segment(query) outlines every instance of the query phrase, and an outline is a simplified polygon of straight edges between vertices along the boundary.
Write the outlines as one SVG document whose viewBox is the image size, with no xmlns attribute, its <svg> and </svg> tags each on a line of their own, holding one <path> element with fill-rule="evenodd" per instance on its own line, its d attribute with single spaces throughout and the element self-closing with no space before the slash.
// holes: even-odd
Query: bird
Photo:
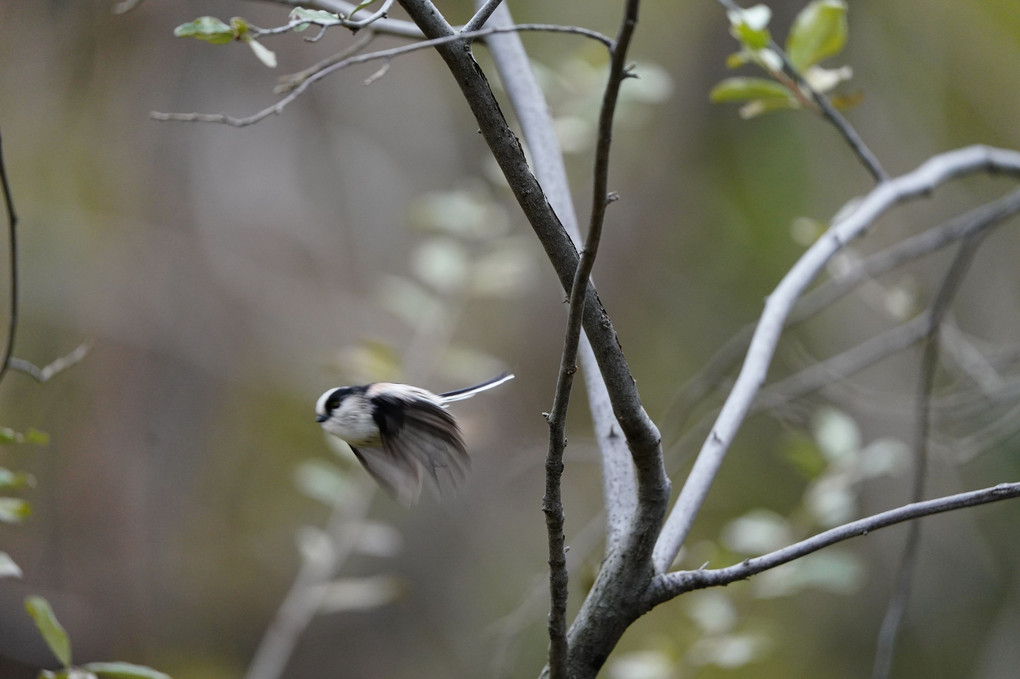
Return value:
<svg viewBox="0 0 1020 679">
<path fill-rule="evenodd" d="M 380 382 L 363 385 L 330 388 L 320 396 L 315 406 L 316 420 L 326 432 L 346 442 L 362 465 L 378 484 L 402 505 L 409 506 L 418 502 L 426 471 L 440 489 L 439 472 L 445 472 L 455 485 L 464 478 L 470 463 L 463 437 L 454 417 L 446 410 L 449 403 L 470 398 L 479 393 L 496 387 L 514 378 L 513 373 L 506 372 L 474 386 L 438 394 L 407 384 Z"/>
</svg>

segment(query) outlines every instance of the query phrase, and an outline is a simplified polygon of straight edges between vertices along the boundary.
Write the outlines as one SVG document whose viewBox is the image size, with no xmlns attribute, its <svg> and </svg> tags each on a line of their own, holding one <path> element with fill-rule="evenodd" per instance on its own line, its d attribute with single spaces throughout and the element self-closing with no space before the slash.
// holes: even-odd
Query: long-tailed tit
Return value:
<svg viewBox="0 0 1020 679">
<path fill-rule="evenodd" d="M 375 480 L 401 504 L 410 505 L 418 500 L 426 470 L 438 484 L 440 471 L 447 473 L 455 483 L 462 479 L 469 465 L 469 459 L 461 433 L 454 418 L 446 409 L 448 403 L 468 398 L 514 378 L 512 373 L 505 373 L 475 386 L 439 394 L 405 384 L 383 383 L 333 388 L 323 393 L 316 403 L 316 419 L 327 432 L 347 442 L 357 458 Z"/>
</svg>

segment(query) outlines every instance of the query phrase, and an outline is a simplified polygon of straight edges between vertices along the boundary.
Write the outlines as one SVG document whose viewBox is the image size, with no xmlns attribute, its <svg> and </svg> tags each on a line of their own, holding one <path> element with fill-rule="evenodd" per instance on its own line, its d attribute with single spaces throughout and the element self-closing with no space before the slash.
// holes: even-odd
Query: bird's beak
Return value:
<svg viewBox="0 0 1020 679">
<path fill-rule="evenodd" d="M 321 423 L 327 420 L 329 416 L 323 415 L 317 415 L 316 418 L 316 422 Z"/>
</svg>

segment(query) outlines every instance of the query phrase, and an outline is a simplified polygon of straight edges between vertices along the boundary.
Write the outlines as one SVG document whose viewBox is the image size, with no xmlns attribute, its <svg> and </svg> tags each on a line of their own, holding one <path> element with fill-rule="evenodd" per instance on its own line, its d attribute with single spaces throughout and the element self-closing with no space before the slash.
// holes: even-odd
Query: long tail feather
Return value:
<svg viewBox="0 0 1020 679">
<path fill-rule="evenodd" d="M 514 374 L 509 372 L 505 372 L 485 382 L 469 387 L 439 394 L 437 395 L 445 402 L 450 402 L 469 398 L 480 392 L 493 388 L 501 384 L 514 378 Z"/>
</svg>

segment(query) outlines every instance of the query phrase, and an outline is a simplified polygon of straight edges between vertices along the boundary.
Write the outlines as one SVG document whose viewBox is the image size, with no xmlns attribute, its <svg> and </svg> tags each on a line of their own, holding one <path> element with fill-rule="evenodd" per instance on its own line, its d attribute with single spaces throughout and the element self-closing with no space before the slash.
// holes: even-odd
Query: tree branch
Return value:
<svg viewBox="0 0 1020 679">
<path fill-rule="evenodd" d="M 810 318 L 835 302 L 865 281 L 878 277 L 909 261 L 928 255 L 959 240 L 994 227 L 1020 211 L 1020 189 L 998 199 L 977 207 L 939 226 L 927 230 L 867 257 L 848 270 L 838 273 L 804 294 L 799 300 L 785 322 L 784 330 Z M 663 420 L 674 423 L 671 428 L 674 436 L 681 431 L 691 408 L 719 385 L 746 350 L 753 334 L 754 323 L 745 326 L 727 341 L 705 365 L 683 385 L 671 403 Z M 802 373 L 806 379 L 811 367 Z"/>
<path fill-rule="evenodd" d="M 650 590 L 651 606 L 658 605 L 689 591 L 730 584 L 803 557 L 830 545 L 902 522 L 934 514 L 1020 497 L 1020 482 L 998 484 L 992 487 L 910 504 L 842 525 L 765 555 L 745 560 L 739 564 L 719 569 L 704 569 L 692 571 L 680 571 L 657 575 Z"/>
<path fill-rule="evenodd" d="M 236 117 L 226 114 L 149 112 L 150 118 L 161 121 L 215 123 L 236 127 L 245 127 L 259 122 L 272 115 L 279 115 L 284 108 L 298 98 L 309 86 L 333 73 L 353 65 L 381 59 L 388 59 L 419 50 L 446 45 L 464 40 L 472 40 L 500 33 L 527 31 L 535 31 L 572 34 L 590 38 L 610 47 L 613 41 L 596 31 L 580 27 L 549 24 L 521 24 L 512 26 L 483 29 L 468 33 L 451 34 L 381 51 L 351 56 L 327 65 L 320 70 L 308 76 L 290 90 L 289 94 L 274 104 L 250 116 Z"/>
<path fill-rule="evenodd" d="M 926 333 L 920 368 L 915 421 L 913 502 L 919 502 L 923 498 L 927 471 L 931 416 L 931 400 L 940 352 L 939 329 L 983 239 L 983 234 L 970 237 L 961 244 L 930 306 L 929 325 Z M 873 669 L 873 679 L 884 679 L 889 676 L 899 628 L 908 603 L 920 547 L 920 522 L 911 524 L 895 580 L 895 586 L 879 631 Z"/>
<path fill-rule="evenodd" d="M 18 289 L 19 281 L 17 265 L 18 261 L 17 252 L 17 225 L 18 219 L 13 204 L 12 196 L 2 149 L 2 140 L 0 140 L 0 187 L 2 191 L 5 204 L 8 228 L 9 256 L 8 262 L 9 270 L 9 299 L 8 328 L 6 341 L 0 365 L 0 380 L 1 382 L 10 368 L 18 321 Z"/>
<path fill-rule="evenodd" d="M 582 242 L 562 154 L 545 98 L 538 84 L 518 33 L 493 35 L 485 40 L 515 112 L 532 159 L 537 179 L 548 197 L 551 206 L 576 249 L 582 249 Z M 633 464 L 625 438 L 621 436 L 607 389 L 586 334 L 582 333 L 578 353 L 578 361 L 585 379 L 589 407 L 595 435 L 601 454 L 604 502 L 606 509 L 606 552 L 618 547 L 627 530 L 637 504 L 637 488 Z M 508 26 L 514 23 L 506 5 L 501 5 L 487 22 L 489 26 Z"/>
<path fill-rule="evenodd" d="M 639 0 L 629 0 L 617 39 L 612 49 L 608 78 L 600 112 L 593 175 L 593 201 L 587 238 L 574 274 L 569 296 L 568 318 L 560 367 L 549 423 L 550 431 L 550 446 L 546 466 L 546 495 L 542 510 L 546 513 L 549 545 L 551 604 L 549 619 L 550 648 L 549 661 L 549 676 L 553 679 L 561 679 L 567 676 L 566 608 L 568 595 L 566 560 L 563 531 L 564 517 L 561 494 L 566 417 L 574 375 L 589 280 L 599 248 L 607 207 L 616 197 L 608 192 L 609 163 L 614 119 L 620 87 L 629 74 L 626 67 L 627 50 L 636 25 Z"/>
<path fill-rule="evenodd" d="M 958 176 L 980 172 L 1020 175 L 1020 152 L 982 146 L 972 146 L 934 156 L 914 171 L 878 185 L 846 215 L 834 224 L 801 257 L 785 276 L 767 300 L 737 380 L 698 456 L 655 547 L 654 564 L 659 574 L 667 569 L 682 545 L 736 434 L 765 379 L 783 327 L 798 298 L 831 257 L 847 243 L 865 232 L 880 215 L 898 203 L 929 193 L 943 183 Z"/>
</svg>

